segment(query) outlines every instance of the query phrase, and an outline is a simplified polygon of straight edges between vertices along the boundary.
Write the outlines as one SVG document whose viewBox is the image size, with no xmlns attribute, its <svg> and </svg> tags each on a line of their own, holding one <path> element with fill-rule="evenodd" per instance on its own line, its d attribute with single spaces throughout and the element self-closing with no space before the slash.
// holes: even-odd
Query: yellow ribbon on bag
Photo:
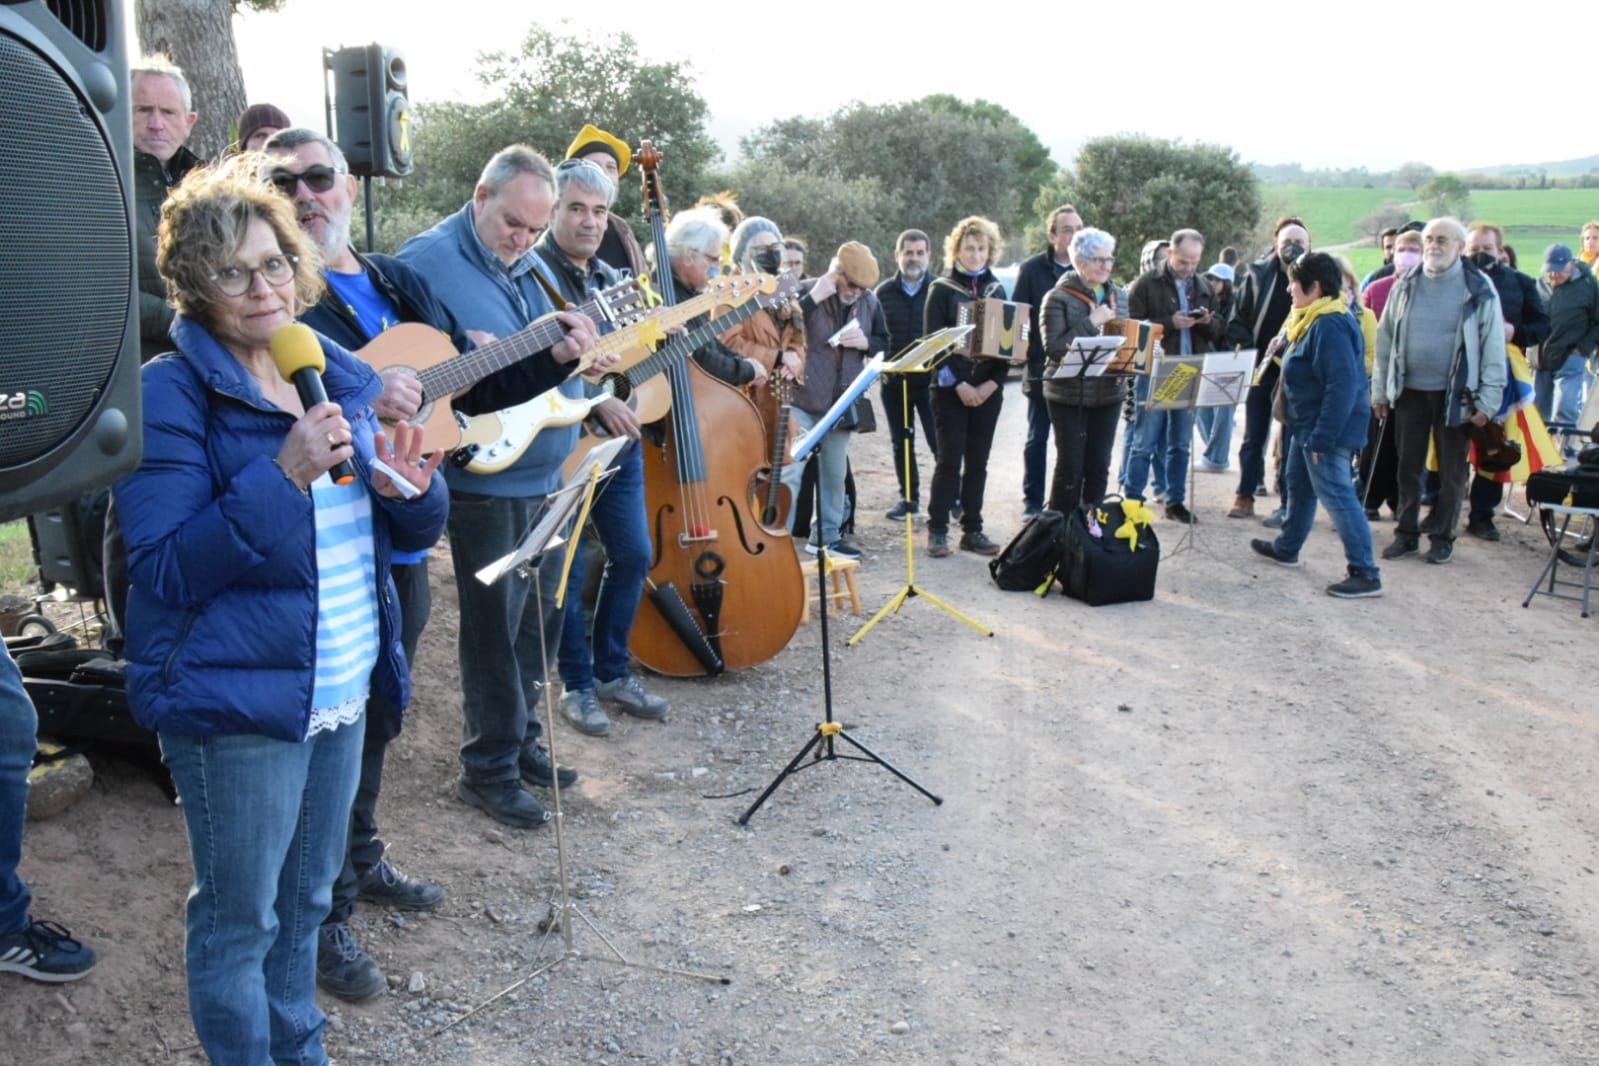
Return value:
<svg viewBox="0 0 1599 1066">
<path fill-rule="evenodd" d="M 1115 533 L 1115 538 L 1128 540 L 1132 551 L 1136 551 L 1138 547 L 1138 531 L 1140 527 L 1148 526 L 1153 519 L 1153 513 L 1139 500 L 1128 499 L 1122 502 L 1124 522 Z"/>
</svg>

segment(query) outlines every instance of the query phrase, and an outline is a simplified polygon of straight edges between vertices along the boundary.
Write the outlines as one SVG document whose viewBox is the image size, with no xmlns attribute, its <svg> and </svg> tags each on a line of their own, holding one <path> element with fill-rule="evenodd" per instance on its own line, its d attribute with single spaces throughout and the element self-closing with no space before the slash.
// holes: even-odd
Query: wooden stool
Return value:
<svg viewBox="0 0 1599 1066">
<path fill-rule="evenodd" d="M 845 559 L 828 555 L 828 571 L 832 586 L 831 596 L 834 609 L 841 611 L 847 595 L 852 614 L 859 616 L 862 612 L 855 572 L 859 565 L 859 559 Z M 818 598 L 815 592 L 818 563 L 818 559 L 812 558 L 801 562 L 801 569 L 807 580 L 807 594 L 802 614 L 802 623 L 810 620 L 810 602 Z"/>
</svg>

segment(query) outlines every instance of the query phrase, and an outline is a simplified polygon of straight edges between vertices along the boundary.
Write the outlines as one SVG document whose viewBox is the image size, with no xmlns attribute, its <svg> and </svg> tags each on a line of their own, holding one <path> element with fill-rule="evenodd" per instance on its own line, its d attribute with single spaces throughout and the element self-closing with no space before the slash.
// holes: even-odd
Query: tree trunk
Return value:
<svg viewBox="0 0 1599 1066">
<path fill-rule="evenodd" d="M 235 140 L 235 123 L 247 104 L 234 36 L 231 0 L 136 0 L 139 45 L 145 53 L 165 53 L 184 73 L 192 91 L 193 108 L 200 116 L 186 146 L 202 158 L 214 159 Z"/>
</svg>

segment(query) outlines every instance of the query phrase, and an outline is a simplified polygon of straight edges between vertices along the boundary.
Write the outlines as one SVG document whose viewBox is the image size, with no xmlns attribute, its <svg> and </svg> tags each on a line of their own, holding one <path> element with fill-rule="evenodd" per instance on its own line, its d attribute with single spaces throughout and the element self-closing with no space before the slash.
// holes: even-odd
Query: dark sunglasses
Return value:
<svg viewBox="0 0 1599 1066">
<path fill-rule="evenodd" d="M 269 176 L 268 181 L 285 195 L 292 196 L 298 184 L 303 182 L 311 193 L 325 193 L 333 187 L 338 172 L 331 167 L 323 165 L 313 165 L 298 173 L 283 169 L 274 169 Z"/>
</svg>

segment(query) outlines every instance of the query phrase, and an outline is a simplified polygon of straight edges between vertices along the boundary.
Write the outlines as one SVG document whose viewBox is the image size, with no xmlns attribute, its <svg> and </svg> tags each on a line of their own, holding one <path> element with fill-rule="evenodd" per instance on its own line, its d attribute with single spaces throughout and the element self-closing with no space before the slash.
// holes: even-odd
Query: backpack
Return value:
<svg viewBox="0 0 1599 1066">
<path fill-rule="evenodd" d="M 1057 511 L 1043 510 L 1023 526 L 999 555 L 988 563 L 992 579 L 1002 589 L 1013 591 L 1031 591 L 1040 596 L 1047 595 L 1066 558 L 1066 516 Z"/>
<path fill-rule="evenodd" d="M 1067 595 L 1093 606 L 1153 599 L 1160 553 L 1158 538 L 1143 506 L 1111 495 L 1095 503 L 1085 503 L 1074 510 L 1066 525 L 1066 557 L 1062 569 L 1062 581 Z M 1131 509 L 1142 520 L 1128 521 L 1128 513 Z M 1128 526 L 1128 536 L 1117 535 Z"/>
</svg>

